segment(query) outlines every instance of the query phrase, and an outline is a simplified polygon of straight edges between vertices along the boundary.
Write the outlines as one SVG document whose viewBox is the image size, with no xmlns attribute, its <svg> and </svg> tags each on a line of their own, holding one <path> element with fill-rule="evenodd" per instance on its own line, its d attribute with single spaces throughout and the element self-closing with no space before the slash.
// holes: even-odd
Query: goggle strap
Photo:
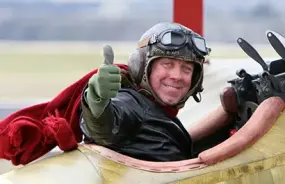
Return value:
<svg viewBox="0 0 285 184">
<path fill-rule="evenodd" d="M 139 49 L 140 48 L 147 46 L 149 42 L 150 38 L 146 38 L 148 39 L 145 39 L 141 41 L 137 44 Z"/>
</svg>

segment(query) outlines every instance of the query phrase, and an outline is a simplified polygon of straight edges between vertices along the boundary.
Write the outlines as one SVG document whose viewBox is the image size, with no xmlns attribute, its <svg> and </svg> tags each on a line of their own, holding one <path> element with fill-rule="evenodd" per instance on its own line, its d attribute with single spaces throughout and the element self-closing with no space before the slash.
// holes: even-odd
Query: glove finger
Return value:
<svg viewBox="0 0 285 184">
<path fill-rule="evenodd" d="M 101 66 L 100 67 L 98 72 L 102 77 L 102 75 L 113 74 L 120 74 L 120 68 L 114 65 L 103 65 Z"/>
<path fill-rule="evenodd" d="M 118 66 L 112 65 L 112 67 L 110 67 L 108 71 L 109 71 L 109 74 L 120 74 L 120 68 Z"/>
<path fill-rule="evenodd" d="M 110 98 L 116 97 L 116 96 L 118 92 L 117 90 L 112 90 L 108 92 L 109 99 Z"/>
<path fill-rule="evenodd" d="M 103 48 L 104 64 L 108 65 L 112 65 L 114 60 L 114 53 L 112 47 L 109 45 L 105 45 Z"/>
<path fill-rule="evenodd" d="M 110 83 L 109 86 L 109 90 L 112 91 L 118 91 L 121 87 L 121 83 Z"/>
<path fill-rule="evenodd" d="M 110 82 L 119 83 L 121 82 L 121 75 L 115 74 L 110 74 L 108 77 L 108 79 Z"/>
</svg>

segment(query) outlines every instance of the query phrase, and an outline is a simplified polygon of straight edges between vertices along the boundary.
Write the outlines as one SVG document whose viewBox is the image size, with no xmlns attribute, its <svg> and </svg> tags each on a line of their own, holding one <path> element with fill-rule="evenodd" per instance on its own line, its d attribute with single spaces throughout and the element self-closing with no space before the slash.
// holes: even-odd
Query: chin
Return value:
<svg viewBox="0 0 285 184">
<path fill-rule="evenodd" d="M 162 94 L 158 94 L 158 99 L 159 97 L 161 101 L 165 104 L 171 106 L 178 104 L 182 98 L 182 97 L 179 96 L 181 95 L 173 96 Z"/>
<path fill-rule="evenodd" d="M 179 101 L 180 100 L 167 99 L 163 100 L 163 102 L 167 105 L 171 105 L 169 106 L 176 105 Z"/>
</svg>

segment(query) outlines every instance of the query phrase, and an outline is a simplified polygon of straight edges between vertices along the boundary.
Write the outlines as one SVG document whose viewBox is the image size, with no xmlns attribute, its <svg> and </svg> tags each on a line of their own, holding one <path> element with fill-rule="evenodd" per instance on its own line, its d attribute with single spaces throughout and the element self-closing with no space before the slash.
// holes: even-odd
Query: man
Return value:
<svg viewBox="0 0 285 184">
<path fill-rule="evenodd" d="M 206 46 L 205 40 L 201 36 L 189 29 L 177 23 L 159 23 L 154 26 L 144 33 L 139 42 L 138 47 L 135 52 L 131 54 L 128 64 L 128 72 L 122 71 L 116 66 L 112 65 L 113 61 L 112 48 L 105 48 L 105 62 L 90 79 L 88 85 L 84 91 L 82 101 L 82 112 L 81 128 L 88 142 L 92 142 L 109 148 L 123 154 L 139 159 L 151 161 L 174 161 L 192 158 L 193 156 L 192 140 L 196 141 L 213 132 L 213 128 L 217 126 L 217 122 L 229 122 L 229 115 L 221 108 L 216 109 L 217 118 L 210 122 L 204 121 L 198 126 L 187 131 L 176 116 L 178 112 L 184 105 L 188 98 L 192 95 L 198 103 L 200 100 L 197 95 L 202 91 L 203 73 L 203 64 L 205 56 L 209 54 L 209 50 Z"/>
</svg>

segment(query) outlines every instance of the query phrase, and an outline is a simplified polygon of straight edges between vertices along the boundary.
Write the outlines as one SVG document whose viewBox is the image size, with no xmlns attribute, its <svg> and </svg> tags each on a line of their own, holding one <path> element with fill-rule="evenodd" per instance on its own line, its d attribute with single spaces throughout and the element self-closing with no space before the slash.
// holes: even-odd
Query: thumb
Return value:
<svg viewBox="0 0 285 184">
<path fill-rule="evenodd" d="M 112 47 L 109 45 L 105 45 L 103 48 L 104 64 L 107 65 L 112 65 L 114 60 L 114 53 Z"/>
</svg>

